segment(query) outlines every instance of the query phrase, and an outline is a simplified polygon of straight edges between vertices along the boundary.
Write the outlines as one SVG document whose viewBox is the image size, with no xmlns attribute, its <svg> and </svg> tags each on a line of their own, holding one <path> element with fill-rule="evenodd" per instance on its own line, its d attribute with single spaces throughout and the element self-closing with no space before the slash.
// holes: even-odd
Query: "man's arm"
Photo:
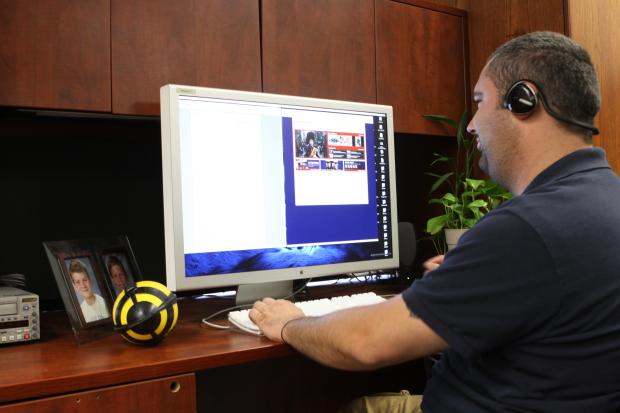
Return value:
<svg viewBox="0 0 620 413">
<path fill-rule="evenodd" d="M 423 321 L 410 312 L 402 297 L 398 296 L 379 304 L 338 311 L 322 317 L 304 317 L 302 312 L 290 302 L 283 300 L 266 299 L 256 303 L 250 313 L 250 317 L 259 327 L 267 337 L 275 341 L 284 341 L 302 353 L 323 364 L 333 367 L 350 370 L 369 370 L 418 358 L 448 349 L 448 344 L 440 337 Z"/>
</svg>

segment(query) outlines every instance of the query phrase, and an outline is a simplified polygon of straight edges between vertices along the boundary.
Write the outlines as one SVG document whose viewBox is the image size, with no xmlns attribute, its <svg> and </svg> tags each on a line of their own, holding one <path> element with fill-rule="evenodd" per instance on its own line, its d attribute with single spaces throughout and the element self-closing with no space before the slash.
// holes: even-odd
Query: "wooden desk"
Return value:
<svg viewBox="0 0 620 413">
<path fill-rule="evenodd" d="M 401 366 L 372 373 L 349 373 L 323 367 L 296 354 L 290 347 L 248 334 L 213 329 L 201 324 L 201 318 L 217 310 L 231 305 L 232 299 L 210 299 L 206 300 L 181 300 L 178 325 L 163 342 L 153 347 L 141 347 L 130 344 L 115 334 L 87 344 L 77 345 L 64 312 L 42 314 L 42 339 L 38 342 L 0 347 L 0 412 L 35 411 L 101 411 L 105 407 L 120 411 L 200 411 L 204 408 L 215 412 L 214 405 L 225 411 L 238 411 L 233 406 L 253 406 L 252 411 L 262 411 L 255 404 L 272 407 L 263 411 L 317 411 L 313 407 L 329 408 L 349 399 L 352 394 L 374 390 L 373 378 L 385 385 L 397 385 L 400 380 L 412 387 L 410 367 Z M 342 295 L 352 291 L 349 286 L 312 290 L 313 295 Z M 326 385 L 340 389 L 331 396 L 325 396 Z M 394 290 L 395 286 L 375 286 L 374 290 Z M 243 393 L 252 394 L 255 399 L 244 397 Z"/>
</svg>

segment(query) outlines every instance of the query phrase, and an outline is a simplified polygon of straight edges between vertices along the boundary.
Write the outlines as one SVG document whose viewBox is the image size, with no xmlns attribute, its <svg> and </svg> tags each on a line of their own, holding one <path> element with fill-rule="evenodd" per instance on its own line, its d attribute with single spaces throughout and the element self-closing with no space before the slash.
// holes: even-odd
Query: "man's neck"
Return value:
<svg viewBox="0 0 620 413">
<path fill-rule="evenodd" d="M 529 135 L 521 149 L 524 155 L 521 157 L 519 167 L 515 169 L 515 174 L 511 188 L 513 194 L 518 195 L 522 194 L 532 181 L 542 172 L 557 161 L 578 150 L 588 148 L 592 146 L 586 143 L 578 136 L 562 132 L 550 133 L 544 136 Z"/>
</svg>

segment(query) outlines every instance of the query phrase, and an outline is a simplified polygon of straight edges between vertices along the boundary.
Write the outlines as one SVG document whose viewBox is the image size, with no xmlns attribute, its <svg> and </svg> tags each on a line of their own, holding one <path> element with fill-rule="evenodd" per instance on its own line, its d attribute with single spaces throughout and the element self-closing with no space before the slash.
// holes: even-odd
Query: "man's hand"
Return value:
<svg viewBox="0 0 620 413">
<path fill-rule="evenodd" d="M 275 300 L 271 298 L 266 298 L 262 300 L 255 302 L 253 307 L 248 314 L 250 318 L 260 329 L 266 337 L 274 341 L 282 342 L 281 332 L 285 324 L 289 321 L 299 318 L 304 317 L 304 313 L 290 301 L 284 300 Z"/>
<path fill-rule="evenodd" d="M 430 271 L 432 271 L 439 267 L 443 262 L 444 260 L 444 255 L 438 255 L 424 262 L 425 274 Z"/>
</svg>

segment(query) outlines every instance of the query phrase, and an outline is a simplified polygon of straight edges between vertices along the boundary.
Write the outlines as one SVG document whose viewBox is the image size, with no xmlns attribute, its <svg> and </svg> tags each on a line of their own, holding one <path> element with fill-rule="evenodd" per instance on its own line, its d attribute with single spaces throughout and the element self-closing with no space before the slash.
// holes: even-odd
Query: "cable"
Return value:
<svg viewBox="0 0 620 413">
<path fill-rule="evenodd" d="M 251 308 L 254 304 L 242 304 L 229 307 L 218 311 L 202 319 L 202 323 L 210 327 L 218 329 L 222 329 L 226 330 L 231 329 L 230 325 L 226 325 L 216 324 L 209 321 L 213 318 L 223 313 L 227 313 L 234 310 Z M 313 280 L 310 278 L 300 287 L 294 291 L 290 294 L 281 299 L 287 299 L 294 296 L 301 291 L 306 288 L 308 284 Z"/>
<path fill-rule="evenodd" d="M 18 274 L 14 273 L 15 274 L 10 274 L 0 275 L 0 286 L 3 286 L 19 288 L 26 288 L 26 276 L 22 274 Z"/>
</svg>

